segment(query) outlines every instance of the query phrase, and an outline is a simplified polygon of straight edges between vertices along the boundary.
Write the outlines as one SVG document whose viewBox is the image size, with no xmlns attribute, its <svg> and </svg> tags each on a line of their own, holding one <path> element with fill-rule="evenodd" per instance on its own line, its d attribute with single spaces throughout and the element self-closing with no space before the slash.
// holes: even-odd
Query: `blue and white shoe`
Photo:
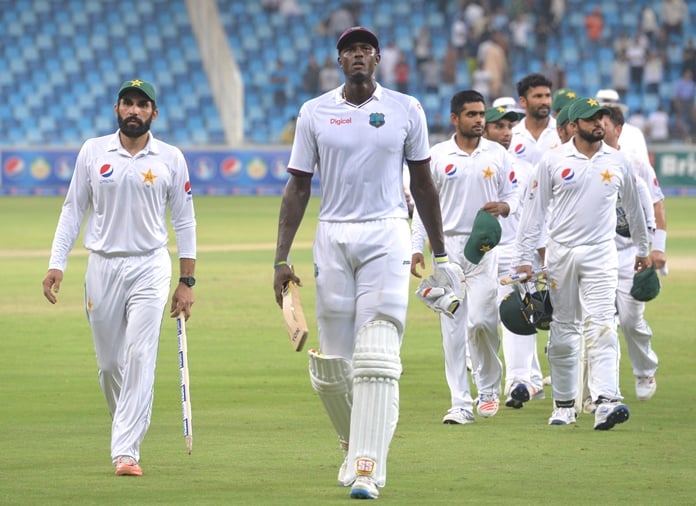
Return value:
<svg viewBox="0 0 696 506">
<path fill-rule="evenodd" d="M 379 490 L 374 481 L 371 477 L 363 476 L 358 476 L 352 486 L 351 490 L 350 497 L 354 499 L 377 499 L 379 495 Z"/>
<path fill-rule="evenodd" d="M 618 401 L 607 401 L 598 403 L 595 412 L 595 421 L 594 430 L 610 430 L 617 424 L 623 423 L 628 420 L 630 415 L 628 407 L 624 404 Z"/>
<path fill-rule="evenodd" d="M 553 411 L 551 416 L 549 419 L 549 425 L 566 425 L 571 424 L 576 422 L 577 415 L 574 407 L 556 407 Z"/>
</svg>

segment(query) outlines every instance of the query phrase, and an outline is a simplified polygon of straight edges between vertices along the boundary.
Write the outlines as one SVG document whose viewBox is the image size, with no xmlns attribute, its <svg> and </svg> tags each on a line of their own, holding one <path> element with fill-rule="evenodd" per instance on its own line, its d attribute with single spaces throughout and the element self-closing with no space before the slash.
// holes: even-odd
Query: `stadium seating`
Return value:
<svg viewBox="0 0 696 506">
<path fill-rule="evenodd" d="M 187 12 L 185 0 L 108 0 L 86 2 L 82 0 L 0 0 L 0 92 L 5 99 L 0 105 L 0 146 L 79 145 L 85 138 L 115 131 L 113 113 L 114 93 L 123 79 L 135 76 L 154 81 L 160 90 L 160 115 L 153 129 L 158 137 L 181 146 L 220 145 L 225 139 L 220 114 L 216 109 Z M 337 3 L 327 5 L 323 0 L 297 0 L 303 15 L 287 17 L 278 12 L 265 12 L 259 0 L 216 0 L 222 25 L 242 73 L 245 89 L 244 131 L 246 142 L 266 144 L 277 142 L 285 122 L 297 113 L 300 104 L 310 96 L 302 89 L 302 74 L 310 53 L 320 62 L 335 55 L 335 35 L 322 33 L 319 28 Z M 458 2 L 425 2 L 414 0 L 355 1 L 359 23 L 375 29 L 383 43 L 394 41 L 406 54 L 412 70 L 409 91 L 421 99 L 430 119 L 436 114 L 445 115 L 452 92 L 471 85 L 466 65 L 458 65 L 457 85 L 442 85 L 439 94 L 426 93 L 417 72 L 412 47 L 421 25 L 430 28 L 433 58 L 443 60 Z M 581 0 L 566 0 L 566 13 L 558 36 L 550 37 L 545 60 L 558 63 L 566 69 L 567 85 L 586 95 L 611 84 L 612 37 L 622 32 L 633 34 L 643 5 L 652 5 L 659 14 L 660 0 L 625 0 L 603 5 L 607 43 L 589 52 L 585 45 L 584 18 L 593 5 Z M 682 48 L 689 38 L 696 38 L 696 23 L 685 21 L 686 34 L 669 47 L 665 81 L 658 94 L 633 93 L 624 98 L 627 103 L 642 108 L 646 114 L 659 105 L 667 109 L 671 84 L 679 75 Z M 273 105 L 269 76 L 279 58 L 288 68 L 287 105 L 279 109 Z M 531 71 L 541 71 L 544 61 L 533 58 L 525 62 L 513 62 L 509 86 Z M 692 18 L 696 21 L 696 2 L 688 2 Z M 509 7 L 514 0 L 504 0 Z"/>
<path fill-rule="evenodd" d="M 160 114 L 153 128 L 157 138 L 183 145 L 224 143 L 224 137 L 219 114 L 212 105 L 212 99 L 183 0 L 133 0 L 86 2 L 82 0 L 0 1 L 0 92 L 5 99 L 0 106 L 0 145 L 42 145 L 55 146 L 80 145 L 85 138 L 115 131 L 117 127 L 113 113 L 116 91 L 123 80 L 136 77 L 153 81 L 158 86 Z M 187 121 L 170 121 L 179 115 Z"/>
</svg>

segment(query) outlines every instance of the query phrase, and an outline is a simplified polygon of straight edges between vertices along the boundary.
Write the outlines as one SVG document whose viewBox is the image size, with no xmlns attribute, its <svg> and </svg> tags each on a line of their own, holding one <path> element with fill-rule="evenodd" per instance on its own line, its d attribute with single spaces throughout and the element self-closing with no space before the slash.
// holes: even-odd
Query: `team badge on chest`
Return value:
<svg viewBox="0 0 696 506">
<path fill-rule="evenodd" d="M 385 124 L 385 118 L 383 113 L 371 113 L 369 119 L 369 124 L 377 129 Z"/>
</svg>

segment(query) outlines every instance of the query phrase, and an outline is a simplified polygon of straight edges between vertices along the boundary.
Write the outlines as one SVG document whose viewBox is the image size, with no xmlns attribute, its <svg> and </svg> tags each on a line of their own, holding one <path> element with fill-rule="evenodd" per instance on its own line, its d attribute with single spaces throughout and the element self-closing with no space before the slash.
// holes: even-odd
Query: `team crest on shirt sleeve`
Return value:
<svg viewBox="0 0 696 506">
<path fill-rule="evenodd" d="M 371 113 L 369 117 L 369 124 L 375 128 L 379 128 L 385 124 L 385 115 L 382 113 Z"/>
<path fill-rule="evenodd" d="M 192 196 L 192 187 L 190 181 L 186 181 L 184 188 L 185 193 L 189 196 Z"/>
</svg>

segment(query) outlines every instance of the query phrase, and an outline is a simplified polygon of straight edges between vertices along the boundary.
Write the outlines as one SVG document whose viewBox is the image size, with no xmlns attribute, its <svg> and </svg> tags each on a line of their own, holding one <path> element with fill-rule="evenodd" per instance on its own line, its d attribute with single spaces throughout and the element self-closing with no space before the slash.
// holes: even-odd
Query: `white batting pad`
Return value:
<svg viewBox="0 0 696 506">
<path fill-rule="evenodd" d="M 399 354 L 399 336 L 396 328 L 392 323 L 385 321 L 373 321 L 363 326 L 357 334 L 353 359 L 354 372 L 353 391 L 353 408 L 351 420 L 351 438 L 347 460 L 350 467 L 344 478 L 352 482 L 357 476 L 371 476 L 379 487 L 385 486 L 386 478 L 386 465 L 389 446 L 397 424 L 399 413 L 399 388 L 398 383 L 402 370 Z"/>
<path fill-rule="evenodd" d="M 353 368 L 349 361 L 341 357 L 328 355 L 323 355 L 315 350 L 309 350 L 309 373 L 312 386 L 319 396 L 332 423 L 343 448 L 348 444 L 350 433 L 352 398 Z"/>
</svg>

